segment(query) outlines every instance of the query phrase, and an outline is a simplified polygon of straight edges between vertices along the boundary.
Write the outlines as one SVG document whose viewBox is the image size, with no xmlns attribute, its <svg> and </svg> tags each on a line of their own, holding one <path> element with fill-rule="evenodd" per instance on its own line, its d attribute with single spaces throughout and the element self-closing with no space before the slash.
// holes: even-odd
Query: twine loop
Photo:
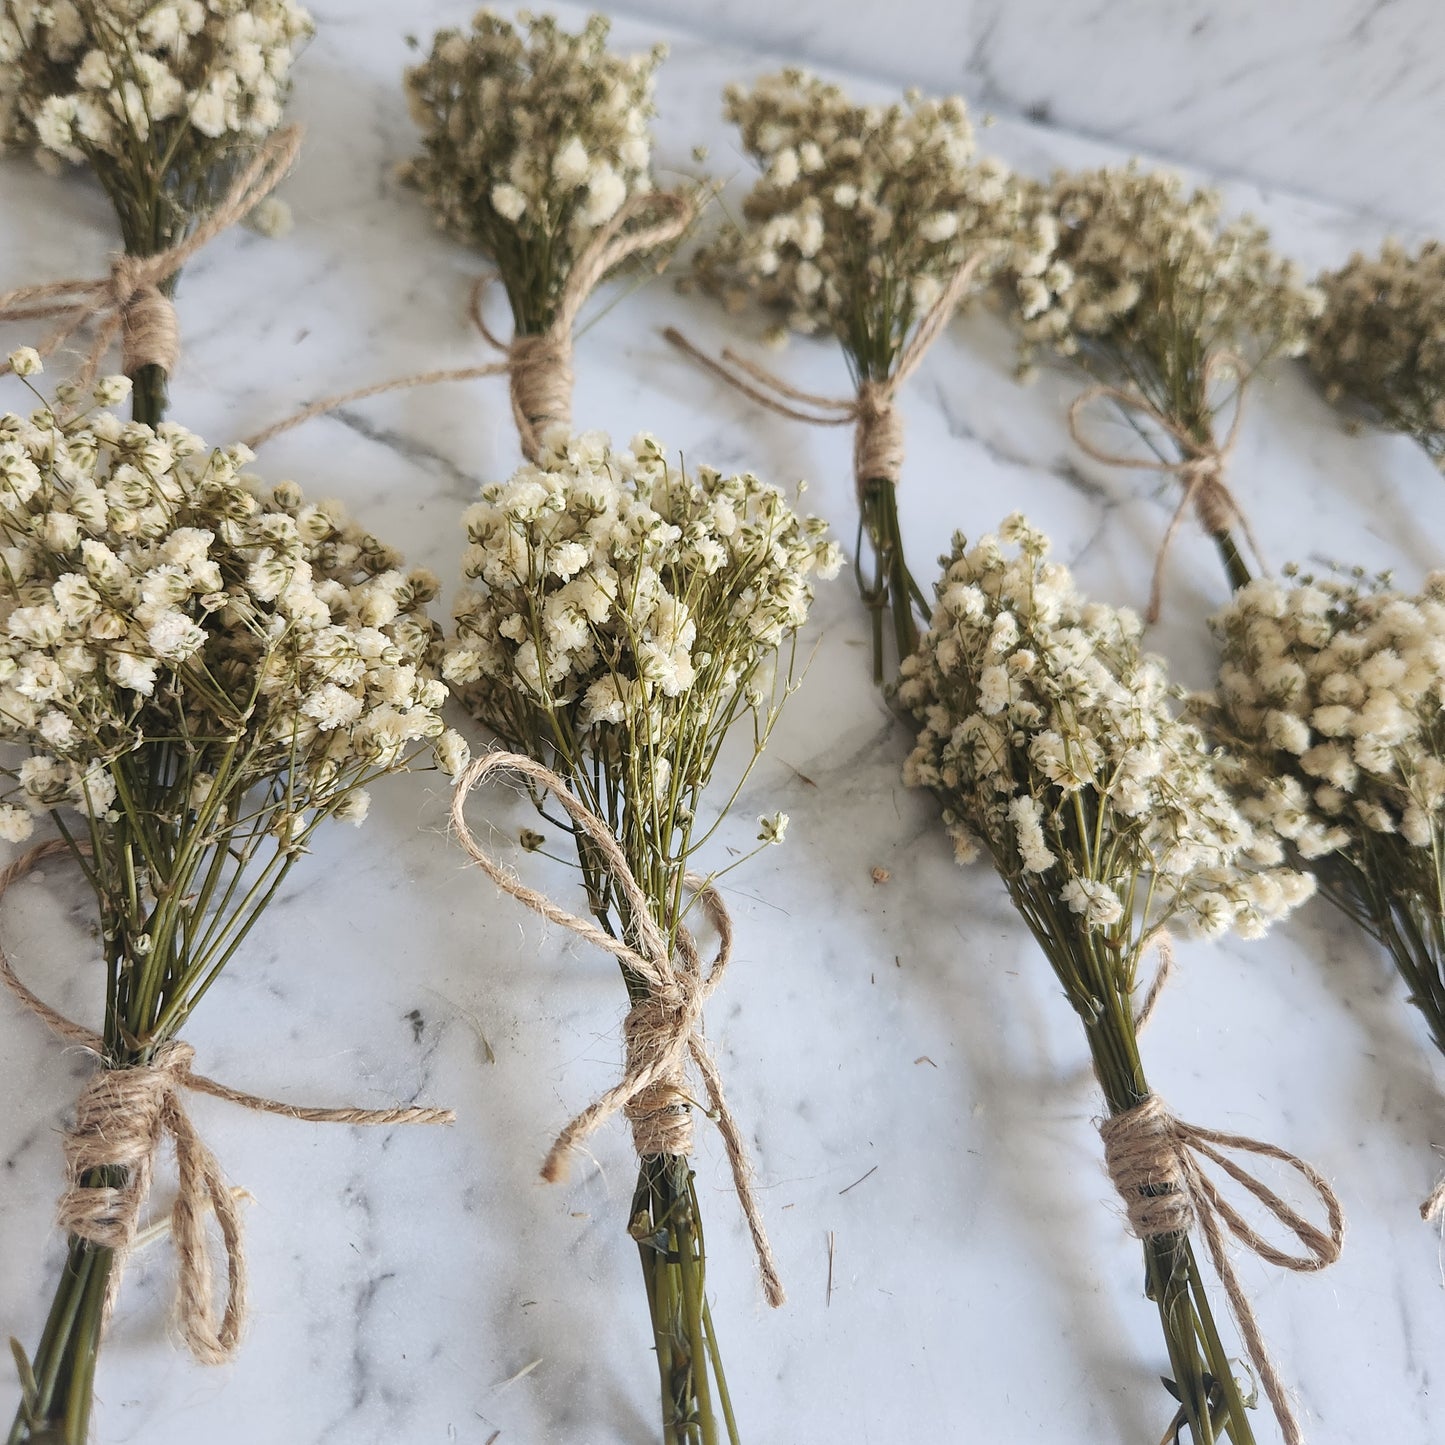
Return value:
<svg viewBox="0 0 1445 1445">
<path fill-rule="evenodd" d="M 988 254 L 989 243 L 980 243 L 956 269 L 948 283 L 915 328 L 890 374 L 884 379 L 863 378 L 852 398 L 839 398 L 803 391 L 728 347 L 717 360 L 703 352 L 674 327 L 665 328 L 664 338 L 718 379 L 776 414 L 814 426 L 854 426 L 854 481 L 860 496 L 869 484 L 881 482 L 897 486 L 905 458 L 904 428 L 896 404 L 899 390 L 915 372 L 956 311 Z"/>
<path fill-rule="evenodd" d="M 272 134 L 237 176 L 215 209 L 200 221 L 191 234 L 170 248 L 146 256 L 118 256 L 103 279 L 74 278 L 13 289 L 0 295 L 0 323 L 42 319 L 55 319 L 56 327 L 34 347 L 43 360 L 91 325 L 93 341 L 74 380 L 83 387 L 92 386 L 110 347 L 119 339 L 124 374 L 133 377 L 146 366 L 155 365 L 172 374 L 180 353 L 179 327 L 173 306 L 161 288 L 175 277 L 186 262 L 224 231 L 243 220 L 277 186 L 294 164 L 301 148 L 302 127 L 292 125 Z M 0 359 L 0 375 L 11 369 Z"/>
<path fill-rule="evenodd" d="M 702 1077 L 712 1117 L 722 1137 L 743 1214 L 751 1236 L 765 1295 L 772 1306 L 786 1300 L 765 1228 L 741 1131 L 724 1095 L 720 1073 L 702 1031 L 703 1007 L 721 982 L 732 955 L 732 923 L 720 893 L 703 878 L 689 874 L 686 881 L 718 934 L 718 951 L 705 967 L 692 932 L 680 924 L 671 950 L 658 925 L 652 907 L 605 822 L 574 795 L 560 776 L 526 755 L 496 750 L 476 757 L 456 781 L 451 804 L 451 824 L 464 851 L 499 888 L 542 917 L 616 957 L 642 991 L 624 1022 L 625 1058 L 622 1079 L 573 1118 L 556 1137 L 540 1172 L 549 1183 L 565 1179 L 569 1156 L 579 1144 L 620 1111 L 629 1120 L 638 1155 L 691 1153 L 693 1122 L 685 1076 L 689 1060 Z M 635 945 L 560 907 L 545 894 L 530 888 L 483 849 L 465 820 L 465 799 L 484 781 L 499 771 L 519 775 L 531 787 L 549 790 L 568 814 L 585 843 L 610 874 L 627 911 Z"/>
<path fill-rule="evenodd" d="M 1236 447 L 1243 415 L 1243 384 L 1246 373 L 1245 362 L 1236 354 L 1228 351 L 1211 354 L 1203 370 L 1203 384 L 1206 394 L 1222 372 L 1232 372 L 1240 385 L 1228 431 L 1222 443 L 1201 440 L 1166 414 L 1136 388 L 1097 385 L 1076 396 L 1068 411 L 1068 428 L 1073 442 L 1094 460 L 1112 466 L 1153 471 L 1178 476 L 1184 487 L 1156 553 L 1146 620 L 1152 624 L 1159 620 L 1167 559 L 1181 525 L 1192 509 L 1206 535 L 1215 540 L 1239 527 L 1257 561 L 1263 566 L 1262 554 L 1246 514 L 1223 478 Z M 1145 458 L 1114 453 L 1092 443 L 1082 430 L 1082 414 L 1099 400 L 1110 400 L 1123 411 L 1141 414 L 1172 439 L 1179 450 L 1179 459 Z"/>
<path fill-rule="evenodd" d="M 1262 1261 L 1292 1272 L 1313 1273 L 1337 1261 L 1343 1248 L 1344 1223 L 1341 1205 L 1329 1183 L 1307 1162 L 1274 1144 L 1184 1123 L 1153 1093 L 1136 1106 L 1099 1123 L 1109 1175 L 1123 1200 L 1133 1233 L 1145 1240 L 1183 1234 L 1198 1224 L 1256 1375 L 1270 1401 L 1287 1445 L 1301 1445 L 1303 1436 L 1284 1385 L 1266 1345 L 1252 1307 L 1228 1255 L 1226 1231 Z M 1256 1176 L 1227 1156 L 1226 1150 L 1277 1160 L 1302 1177 L 1323 1206 L 1328 1221 L 1324 1230 L 1306 1219 Z M 1207 1160 L 1248 1192 L 1300 1245 L 1299 1254 L 1281 1250 L 1260 1235 L 1229 1201 L 1203 1168 Z"/>
<path fill-rule="evenodd" d="M 599 283 L 618 266 L 634 256 L 681 239 L 697 214 L 693 198 L 670 191 L 634 194 L 589 241 L 570 269 L 550 325 L 538 334 L 516 334 L 508 341 L 499 337 L 486 325 L 481 304 L 495 274 L 487 272 L 473 284 L 467 310 L 471 322 L 502 359 L 472 367 L 429 370 L 395 378 L 318 400 L 245 440 L 252 449 L 308 420 L 348 404 L 382 394 L 440 383 L 507 375 L 512 410 L 523 454 L 533 464 L 540 458 L 542 436 L 553 425 L 571 429 L 573 335 L 581 309 Z M 632 224 L 651 212 L 658 218 L 645 226 Z"/>
<path fill-rule="evenodd" d="M 186 1092 L 203 1093 L 253 1110 L 305 1121 L 368 1125 L 452 1123 L 455 1117 L 451 1110 L 404 1106 L 376 1110 L 302 1107 L 251 1095 L 193 1072 L 194 1048 L 181 1039 L 159 1043 L 148 1061 L 124 1068 L 104 1064 L 84 1085 L 63 1142 L 68 1180 L 57 1209 L 57 1222 L 70 1235 L 115 1252 L 103 1309 L 109 1319 L 151 1186 L 162 1140 L 170 1139 L 177 1160 L 178 1188 L 169 1227 L 178 1259 L 177 1314 L 182 1334 L 193 1356 L 202 1364 L 222 1364 L 235 1353 L 247 1311 L 248 1276 L 239 1208 L 216 1159 L 191 1120 L 183 1102 Z M 62 1040 L 104 1058 L 103 1037 L 53 1009 L 20 980 L 7 956 L 0 950 L 0 981 Z M 44 859 L 70 851 L 64 840 L 50 839 L 33 847 L 0 870 L 0 896 Z M 223 1301 L 217 1311 L 206 1215 L 215 1216 L 228 1276 Z M 96 1171 L 104 1171 L 117 1182 L 92 1182 Z"/>
</svg>

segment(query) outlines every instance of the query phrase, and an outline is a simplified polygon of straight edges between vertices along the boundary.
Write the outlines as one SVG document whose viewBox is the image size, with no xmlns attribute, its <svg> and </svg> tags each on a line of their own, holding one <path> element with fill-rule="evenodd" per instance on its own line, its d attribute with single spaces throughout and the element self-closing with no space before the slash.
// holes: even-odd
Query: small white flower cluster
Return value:
<svg viewBox="0 0 1445 1445">
<path fill-rule="evenodd" d="M 1430 890 L 1434 910 L 1440 909 L 1437 865 L 1445 836 L 1445 573 L 1435 573 L 1415 597 L 1390 588 L 1387 579 L 1335 578 L 1255 581 L 1239 591 L 1214 624 L 1224 647 L 1217 703 L 1223 728 L 1238 740 L 1234 750 L 1246 761 L 1240 772 L 1252 814 L 1279 833 L 1306 860 L 1382 847 L 1401 855 L 1392 879 L 1405 887 L 1416 864 L 1438 881 Z"/>
<path fill-rule="evenodd" d="M 10 0 L 0 11 L 0 148 L 33 149 L 38 158 L 132 166 L 138 145 L 163 155 L 179 144 L 189 129 L 200 142 L 257 142 L 279 125 L 295 49 L 314 30 L 310 16 L 291 0 Z"/>
<path fill-rule="evenodd" d="M 296 843 L 324 816 L 363 817 L 368 779 L 404 766 L 426 742 L 450 769 L 464 764 L 465 745 L 442 727 L 446 687 L 431 671 L 438 631 L 424 610 L 439 589 L 430 573 L 401 571 L 396 554 L 347 520 L 337 503 L 307 504 L 293 482 L 266 489 L 243 471 L 251 455 L 242 447 L 212 451 L 194 434 L 170 422 L 153 429 L 98 410 L 63 422 L 43 411 L 0 417 L 0 737 L 28 754 L 16 768 L 3 769 L 14 785 L 0 813 L 0 836 L 15 841 L 30 833 L 32 814 L 70 805 L 103 822 L 117 803 L 117 779 L 145 749 L 170 748 L 172 774 L 190 782 L 167 802 L 178 828 L 220 788 L 226 815 L 270 810 L 277 835 Z M 98 405 L 114 405 L 130 390 L 125 378 L 106 378 L 95 391 Z"/>
<path fill-rule="evenodd" d="M 831 577 L 841 567 L 841 553 L 817 518 L 797 516 L 779 490 L 749 475 L 726 477 L 704 467 L 691 477 L 670 466 L 657 440 L 637 437 L 630 451 L 613 450 L 601 433 L 572 436 L 556 427 L 544 437 L 542 457 L 504 482 L 489 484 L 464 519 L 469 541 L 463 571 L 476 585 L 456 605 L 457 635 L 442 665 L 478 716 L 511 743 L 555 731 L 538 714 L 564 715 L 569 732 L 579 738 L 600 729 L 632 746 L 671 750 L 688 720 L 749 688 L 761 667 L 805 621 L 812 599 L 811 576 Z"/>
<path fill-rule="evenodd" d="M 910 784 L 930 789 L 940 798 L 960 862 L 973 860 L 981 842 L 1035 926 L 1103 931 L 1127 953 L 1158 927 L 1180 925 L 1212 936 L 1230 929 L 1253 937 L 1311 894 L 1312 879 L 1282 865 L 1283 848 L 1272 831 L 1256 829 L 1234 805 L 1200 730 L 1177 714 L 1163 667 L 1140 651 L 1141 623 L 1133 612 L 1082 600 L 1066 567 L 1047 561 L 1048 540 L 1016 515 L 971 547 L 957 537 L 941 583 L 931 628 L 903 669 L 897 696 L 922 725 L 905 773 Z"/>
<path fill-rule="evenodd" d="M 1445 466 L 1445 246 L 1430 240 L 1412 255 L 1396 241 L 1387 241 L 1377 258 L 1356 253 L 1344 267 L 1317 280 L 1325 296 L 1325 309 L 1311 340 L 1309 359 L 1332 402 L 1346 399 L 1362 406 L 1386 425 L 1414 436 L 1440 465 Z"/>
<path fill-rule="evenodd" d="M 437 34 L 427 61 L 407 72 L 406 83 L 414 119 L 423 130 L 424 154 L 409 164 L 406 176 L 421 190 L 441 227 L 485 253 L 496 265 L 518 311 L 518 286 L 543 289 L 517 317 L 519 330 L 540 331 L 548 323 L 574 259 L 594 232 L 613 218 L 630 196 L 652 191 L 650 119 L 653 114 L 653 79 L 666 47 L 636 57 L 619 57 L 606 50 L 610 22 L 594 14 L 579 35 L 565 33 L 553 18 L 520 12 L 516 25 L 485 8 L 476 14 L 469 32 L 449 28 Z"/>
<path fill-rule="evenodd" d="M 933 100 L 910 90 L 903 102 L 887 106 L 854 104 L 840 88 L 798 69 L 760 79 L 751 90 L 735 84 L 726 91 L 726 116 L 740 127 L 743 145 L 764 172 L 744 200 L 742 226 L 730 226 L 696 259 L 700 280 L 736 309 L 752 297 L 784 315 L 785 326 L 801 332 L 832 330 L 869 373 L 881 378 L 914 322 L 931 306 L 963 261 L 979 248 L 1002 262 L 1016 237 L 1020 208 L 1018 188 L 1011 173 L 997 160 L 976 158 L 973 133 L 962 99 Z"/>
<path fill-rule="evenodd" d="M 1301 355 L 1324 300 L 1318 288 L 1308 284 L 1298 266 L 1271 249 L 1267 231 L 1247 215 L 1225 222 L 1218 193 L 1206 190 L 1186 191 L 1177 175 L 1128 166 L 1056 175 L 1051 184 L 1031 188 L 1026 239 L 1018 245 L 1012 262 L 1026 366 L 1039 349 L 1052 349 L 1065 357 L 1102 348 L 1112 362 L 1146 386 L 1152 375 L 1168 383 L 1187 368 L 1197 375 L 1204 358 L 1221 351 L 1232 352 L 1251 368 L 1276 355 Z"/>
</svg>

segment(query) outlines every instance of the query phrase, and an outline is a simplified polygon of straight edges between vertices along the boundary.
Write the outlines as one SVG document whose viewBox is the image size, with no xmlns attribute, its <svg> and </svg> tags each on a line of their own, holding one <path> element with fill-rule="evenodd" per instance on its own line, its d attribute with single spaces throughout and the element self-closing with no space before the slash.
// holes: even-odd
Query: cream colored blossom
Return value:
<svg viewBox="0 0 1445 1445">
<path fill-rule="evenodd" d="M 1232 801 L 1218 763 L 1197 727 L 1178 716 L 1163 667 L 1140 651 L 1141 623 L 1134 613 L 1081 599 L 1066 569 L 1047 560 L 1048 540 L 1017 515 L 971 546 L 957 537 L 940 583 L 930 629 L 903 668 L 897 696 L 921 724 L 905 777 L 938 795 L 961 861 L 970 861 L 982 843 L 1028 917 L 1062 948 L 1080 947 L 1082 934 L 1105 933 L 1121 959 L 1136 958 L 1143 938 L 1164 925 L 1214 934 L 1230 927 L 1250 937 L 1298 904 L 1310 892 L 1310 879 L 1281 866 L 1273 831 L 1256 828 Z"/>
<path fill-rule="evenodd" d="M 594 233 L 613 218 L 630 197 L 652 191 L 650 121 L 654 112 L 653 81 L 666 47 L 630 58 L 608 52 L 609 21 L 594 14 L 579 34 L 568 33 L 551 17 L 521 13 L 515 23 L 485 8 L 476 14 L 469 30 L 445 29 L 435 37 L 428 59 L 407 73 L 406 83 L 413 116 L 423 132 L 423 152 L 405 169 L 444 229 L 495 261 L 521 331 L 545 330 L 576 257 Z"/>
</svg>

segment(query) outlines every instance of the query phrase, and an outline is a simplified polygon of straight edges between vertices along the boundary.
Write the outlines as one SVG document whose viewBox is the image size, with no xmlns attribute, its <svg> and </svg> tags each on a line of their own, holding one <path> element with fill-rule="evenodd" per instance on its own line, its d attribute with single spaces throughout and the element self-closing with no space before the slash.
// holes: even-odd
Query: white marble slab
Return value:
<svg viewBox="0 0 1445 1445">
<path fill-rule="evenodd" d="M 1436 139 L 1445 123 L 1445 10 L 1431 0 L 1178 0 L 1164 5 L 1129 0 L 899 0 L 884 6 L 801 0 L 781 7 L 768 0 L 626 0 L 625 13 L 692 25 L 723 43 L 768 47 L 802 63 L 839 65 L 907 84 L 963 93 L 975 104 L 1004 116 L 1045 120 L 1128 147 L 1374 212 L 1397 223 L 1440 228 L 1445 221 Z"/>
<path fill-rule="evenodd" d="M 698 1166 L 714 1263 L 710 1281 L 746 1439 L 755 1443 L 981 1441 L 1045 1445 L 1156 1441 L 1164 1425 L 1161 1341 L 1090 1121 L 1098 1109 L 1077 1024 L 988 870 L 955 868 L 928 802 L 898 784 L 904 742 L 868 683 L 865 624 L 846 575 L 819 599 L 814 668 L 719 845 L 747 843 L 764 809 L 791 813 L 789 841 L 730 878 L 739 957 L 709 1026 L 747 1132 L 792 1301 L 776 1314 L 763 1307 L 718 1142 L 704 1128 Z M 193 1366 L 166 1325 L 173 1264 L 162 1244 L 134 1263 L 100 1373 L 96 1437 L 107 1445 L 424 1442 L 645 1442 L 655 1438 L 654 1380 L 635 1254 L 623 1230 L 633 1164 L 623 1129 L 607 1129 L 569 1186 L 545 1187 L 535 1173 L 554 1129 L 616 1074 L 622 997 L 614 965 L 540 926 L 465 867 L 445 835 L 441 786 L 403 778 L 384 790 L 365 829 L 333 831 L 286 891 L 190 1030 L 204 1070 L 242 1087 L 313 1103 L 421 1098 L 455 1105 L 462 1121 L 450 1132 L 356 1130 L 286 1123 L 198 1099 L 193 1111 L 233 1181 L 246 1187 L 255 1312 L 241 1358 L 219 1371 Z M 1264 944 L 1181 948 L 1182 973 L 1146 1042 L 1152 1079 L 1184 1117 L 1282 1142 L 1335 1180 L 1352 1220 L 1346 1260 L 1323 1277 L 1282 1276 L 1246 1259 L 1240 1267 L 1315 1441 L 1350 1445 L 1441 1440 L 1431 1395 L 1445 1334 L 1441 1238 L 1416 1216 L 1445 1144 L 1445 1074 L 1383 959 L 1320 904 Z M 297 114 L 311 126 L 306 158 L 286 189 L 299 225 L 283 242 L 231 234 L 188 268 L 179 303 L 187 350 L 173 413 L 215 441 L 251 430 L 308 397 L 396 372 L 481 358 L 461 308 L 479 260 L 440 238 L 392 173 L 414 142 L 396 79 L 408 55 L 391 5 L 323 0 L 320 33 L 298 71 Z M 984 313 L 944 338 L 909 392 L 905 527 L 921 572 L 958 527 L 977 533 L 1020 506 L 1045 525 L 1099 596 L 1139 602 L 1169 503 L 1148 479 L 1088 463 L 1068 443 L 1062 412 L 1078 383 L 1061 373 L 1019 390 L 1003 325 Z M 1417 577 L 1445 548 L 1445 483 L 1405 441 L 1347 434 L 1299 374 L 1287 370 L 1254 398 L 1233 479 L 1274 559 L 1339 557 Z M 578 345 L 576 418 L 626 436 L 646 426 L 690 458 L 812 481 L 812 502 L 853 539 L 847 438 L 770 418 L 673 357 L 658 334 L 671 321 L 713 347 L 728 335 L 720 313 L 659 283 L 606 311 Z M 459 512 L 478 484 L 515 464 L 515 438 L 500 382 L 381 398 L 272 443 L 259 470 L 343 499 L 416 559 L 454 576 Z M 0 1003 L 0 1329 L 33 1343 L 54 1278 L 60 1129 L 84 1068 L 11 1005 Z M 51 181 L 14 162 L 0 164 L 0 286 L 98 271 L 114 242 L 103 201 L 81 178 Z M 92 1018 L 99 993 L 83 889 L 56 863 L 7 903 L 5 945 L 50 999 Z M 678 37 L 661 83 L 667 152 L 680 160 L 702 140 L 723 170 L 735 163 L 715 102 L 723 80 L 773 62 Z M 1203 612 L 1224 597 L 1212 552 L 1188 535 L 1178 545 L 1158 645 L 1193 683 L 1210 672 Z M 1314 264 L 1377 237 L 1369 222 L 1279 195 L 1232 189 L 1276 226 L 1281 245 Z M 1041 168 L 1114 153 L 1060 132 L 1001 121 L 990 142 L 1016 162 Z M 769 359 L 809 389 L 845 386 L 840 356 L 820 342 Z M 405 22 L 422 34 L 466 8 L 427 0 Z M 529 809 L 498 795 L 491 816 L 515 834 Z M 530 876 L 563 890 L 570 876 L 512 852 Z M 618 39 L 641 45 L 655 31 L 627 24 Z"/>
</svg>

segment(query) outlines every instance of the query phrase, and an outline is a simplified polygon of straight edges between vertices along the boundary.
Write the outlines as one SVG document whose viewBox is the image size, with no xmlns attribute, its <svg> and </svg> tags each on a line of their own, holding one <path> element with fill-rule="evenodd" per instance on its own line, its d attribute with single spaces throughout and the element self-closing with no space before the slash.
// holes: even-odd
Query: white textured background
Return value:
<svg viewBox="0 0 1445 1445">
<path fill-rule="evenodd" d="M 829 63 L 903 84 L 962 94 L 980 111 L 1050 122 L 1159 157 L 1373 212 L 1385 221 L 1438 229 L 1445 223 L 1445 189 L 1438 157 L 1445 130 L 1445 6 L 1438 0 L 886 0 L 625 0 L 618 12 L 653 16 L 729 43 L 769 48 L 796 63 Z"/>
</svg>

